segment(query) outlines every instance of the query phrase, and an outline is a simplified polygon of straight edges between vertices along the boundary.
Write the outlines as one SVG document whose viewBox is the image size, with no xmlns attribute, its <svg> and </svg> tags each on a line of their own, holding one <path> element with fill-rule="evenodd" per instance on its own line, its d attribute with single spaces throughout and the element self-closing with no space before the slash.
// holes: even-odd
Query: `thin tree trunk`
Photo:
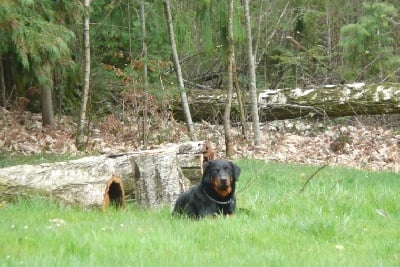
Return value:
<svg viewBox="0 0 400 267">
<path fill-rule="evenodd" d="M 246 137 L 247 135 L 247 126 L 246 113 L 247 113 L 244 107 L 241 89 L 240 88 L 237 75 L 236 66 L 236 62 L 234 57 L 233 59 L 233 83 L 236 90 L 237 99 L 239 107 L 240 114 L 241 128 L 243 137 Z"/>
<path fill-rule="evenodd" d="M 259 123 L 258 106 L 257 99 L 256 84 L 255 63 L 252 45 L 252 41 L 251 24 L 249 8 L 249 0 L 243 0 L 246 25 L 247 40 L 248 48 L 248 55 L 249 77 L 249 88 L 251 103 L 251 110 L 254 138 L 255 145 L 260 145 L 261 141 Z"/>
<path fill-rule="evenodd" d="M 332 39 L 331 22 L 330 5 L 329 1 L 326 1 L 326 7 L 325 5 L 326 14 L 326 18 L 327 36 L 327 51 L 328 59 L 331 59 L 332 57 Z"/>
<path fill-rule="evenodd" d="M 47 83 L 42 85 L 41 96 L 42 116 L 43 125 L 46 126 L 54 127 L 55 122 L 54 121 L 53 101 L 52 98 L 52 88 L 50 76 L 49 79 Z"/>
<path fill-rule="evenodd" d="M 1 96 L 0 105 L 4 106 L 5 108 L 6 104 L 6 88 L 4 74 L 4 68 L 3 63 L 2 56 L 0 53 L 0 80 Z"/>
<path fill-rule="evenodd" d="M 227 52 L 227 80 L 226 84 L 227 90 L 227 96 L 224 117 L 225 147 L 226 145 L 226 155 L 228 158 L 232 156 L 234 152 L 233 149 L 231 129 L 231 124 L 230 117 L 232 101 L 233 85 L 233 63 L 234 55 L 233 32 L 233 0 L 228 0 L 228 20 L 227 39 L 228 43 Z"/>
<path fill-rule="evenodd" d="M 84 39 L 84 60 L 83 83 L 83 89 L 81 103 L 80 118 L 78 124 L 78 128 L 76 142 L 77 148 L 81 150 L 84 149 L 84 127 L 86 123 L 86 118 L 87 104 L 89 92 L 90 78 L 90 37 L 89 35 L 90 31 L 89 27 L 90 21 L 90 0 L 84 0 L 84 33 L 83 31 Z"/>
<path fill-rule="evenodd" d="M 184 85 L 181 68 L 175 41 L 173 25 L 171 13 L 169 0 L 164 0 L 164 6 L 167 23 L 170 40 L 173 56 L 174 67 L 176 72 L 181 98 L 183 108 L 187 125 L 188 130 L 191 140 L 196 140 L 191 114 L 190 112 L 188 100 Z"/>
<path fill-rule="evenodd" d="M 143 145 L 146 146 L 148 145 L 148 91 L 148 80 L 147 75 L 148 77 L 147 53 L 146 32 L 144 0 L 141 0 L 141 20 L 142 42 L 142 50 L 143 66 L 143 99 L 144 103 L 143 112 L 143 125 L 142 129 L 143 133 Z"/>
</svg>

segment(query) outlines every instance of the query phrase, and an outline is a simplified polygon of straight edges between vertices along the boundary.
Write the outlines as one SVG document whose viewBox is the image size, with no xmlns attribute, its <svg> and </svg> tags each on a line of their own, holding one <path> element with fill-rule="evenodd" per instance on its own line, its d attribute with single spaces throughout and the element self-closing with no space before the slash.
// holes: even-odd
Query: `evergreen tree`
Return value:
<svg viewBox="0 0 400 267">
<path fill-rule="evenodd" d="M 356 70 L 351 72 L 347 69 L 347 76 L 351 79 L 365 79 L 371 75 L 377 75 L 381 81 L 386 80 L 400 65 L 400 56 L 396 55 L 396 50 L 394 34 L 396 25 L 394 21 L 398 16 L 397 9 L 391 4 L 382 2 L 382 3 L 377 2 L 375 3 L 364 3 L 365 14 L 360 19 L 357 23 L 347 24 L 341 28 L 341 34 L 342 38 L 339 44 L 343 48 L 344 58 L 349 67 Z"/>
<path fill-rule="evenodd" d="M 14 81 L 17 83 L 17 94 L 24 95 L 25 86 L 24 77 L 31 77 L 35 83 L 41 87 L 43 125 L 54 125 L 53 102 L 52 92 L 53 90 L 53 73 L 58 70 L 66 69 L 74 67 L 74 62 L 71 57 L 70 43 L 75 39 L 75 34 L 64 25 L 59 13 L 57 13 L 57 9 L 63 6 L 62 3 L 57 3 L 51 0 L 33 1 L 21 1 L 7 1 L 0 6 L 0 14 L 2 14 L 0 21 L 0 26 L 3 30 L 2 36 L 3 44 L 0 48 L 0 53 L 4 53 L 5 57 L 11 58 L 15 58 L 17 64 L 12 65 Z"/>
</svg>

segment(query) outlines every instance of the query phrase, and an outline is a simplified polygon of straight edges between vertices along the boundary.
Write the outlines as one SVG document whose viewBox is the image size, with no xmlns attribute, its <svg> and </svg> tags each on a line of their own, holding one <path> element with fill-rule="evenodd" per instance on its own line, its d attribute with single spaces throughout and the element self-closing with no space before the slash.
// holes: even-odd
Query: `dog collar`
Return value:
<svg viewBox="0 0 400 267">
<path fill-rule="evenodd" d="M 214 202 L 215 203 L 223 205 L 234 203 L 234 201 L 231 197 L 228 201 L 219 201 L 215 199 L 208 195 L 208 194 L 203 188 L 203 191 L 208 198 L 210 200 Z"/>
</svg>

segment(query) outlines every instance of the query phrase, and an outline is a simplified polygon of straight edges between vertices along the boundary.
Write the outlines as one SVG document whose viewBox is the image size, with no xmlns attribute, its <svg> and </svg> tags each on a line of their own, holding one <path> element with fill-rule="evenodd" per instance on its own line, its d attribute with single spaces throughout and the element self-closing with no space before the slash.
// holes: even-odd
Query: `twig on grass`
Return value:
<svg viewBox="0 0 400 267">
<path fill-rule="evenodd" d="M 346 176 L 345 178 L 337 180 L 332 186 L 329 190 L 330 190 L 330 191 L 334 189 L 336 185 L 337 185 L 347 178 Z"/>
<path fill-rule="evenodd" d="M 315 175 L 323 169 L 329 165 L 327 164 L 325 164 L 322 166 L 311 175 L 307 180 L 300 191 L 298 192 L 301 193 L 305 190 L 305 188 L 307 185 Z"/>
<path fill-rule="evenodd" d="M 236 194 L 238 194 L 249 188 L 251 183 L 253 182 L 254 178 L 250 178 L 247 182 L 241 189 L 236 191 Z"/>
<path fill-rule="evenodd" d="M 238 194 L 248 189 L 250 186 L 254 181 L 258 180 L 259 176 L 258 172 L 256 170 L 253 176 L 252 174 L 252 176 L 240 190 L 236 190 L 236 194 Z"/>
</svg>

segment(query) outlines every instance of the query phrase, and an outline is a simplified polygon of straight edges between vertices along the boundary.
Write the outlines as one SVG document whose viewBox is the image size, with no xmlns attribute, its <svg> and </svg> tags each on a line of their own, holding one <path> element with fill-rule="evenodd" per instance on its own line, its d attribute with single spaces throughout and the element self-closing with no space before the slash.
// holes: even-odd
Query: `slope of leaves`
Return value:
<svg viewBox="0 0 400 267">
<path fill-rule="evenodd" d="M 262 125 L 262 145 L 254 146 L 251 141 L 244 138 L 237 127 L 232 128 L 235 145 L 236 158 L 247 157 L 269 161 L 292 162 L 310 164 L 320 164 L 339 165 L 374 170 L 381 170 L 400 171 L 400 129 L 397 117 L 380 116 L 378 117 L 362 117 L 344 118 L 339 121 L 321 121 L 290 120 L 269 122 Z M 76 126 L 71 117 L 63 116 L 57 117 L 55 129 L 42 127 L 40 114 L 35 114 L 27 112 L 13 112 L 0 108 L 0 153 L 14 153 L 28 155 L 43 153 L 50 154 L 63 154 L 80 155 L 75 146 L 75 134 Z M 164 143 L 189 141 L 185 125 L 172 121 L 165 121 L 162 126 L 150 126 L 149 147 L 142 147 L 141 142 L 140 120 L 123 122 L 114 115 L 110 115 L 100 122 L 92 124 L 87 142 L 87 153 L 91 154 L 102 153 L 120 153 L 152 148 Z M 224 157 L 224 145 L 223 127 L 204 122 L 195 126 L 198 138 L 202 140 L 208 140 L 213 143 L 219 157 Z"/>
</svg>

